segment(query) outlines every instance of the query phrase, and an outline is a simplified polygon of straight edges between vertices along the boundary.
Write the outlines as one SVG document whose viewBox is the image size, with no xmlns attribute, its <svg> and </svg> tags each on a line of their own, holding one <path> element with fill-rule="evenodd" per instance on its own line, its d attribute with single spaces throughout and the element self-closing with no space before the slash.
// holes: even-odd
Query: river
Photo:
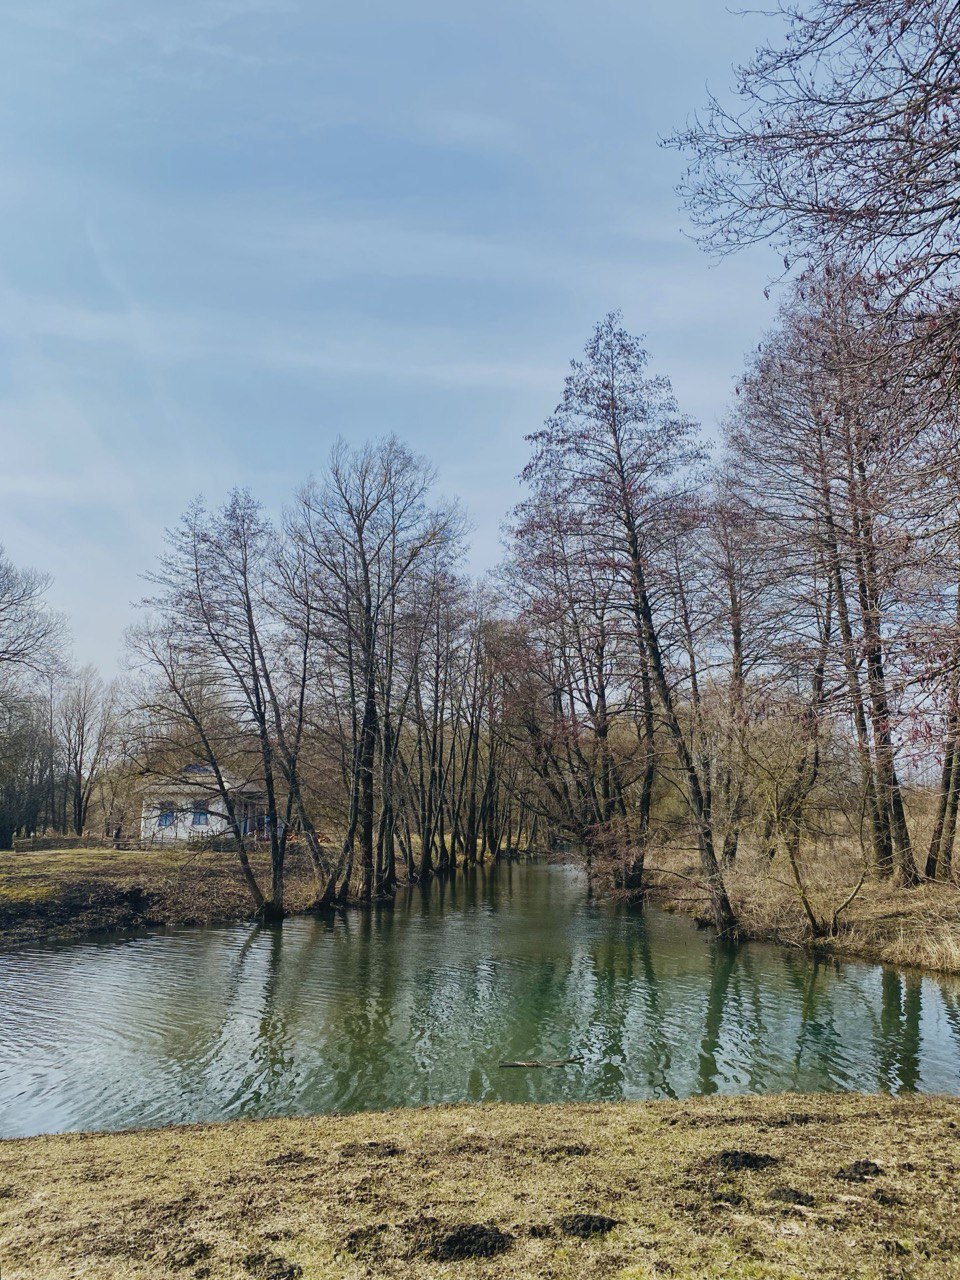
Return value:
<svg viewBox="0 0 960 1280">
<path fill-rule="evenodd" d="M 694 1093 L 846 1090 L 960 1092 L 960 987 L 869 963 L 827 961 L 773 945 L 725 946 L 684 918 L 588 902 L 581 876 L 571 868 L 520 862 L 402 894 L 395 905 L 323 919 L 292 918 L 279 927 L 184 928 L 25 949 L 0 955 L 0 1136 L 471 1101 L 541 1102 L 685 1097 Z M 504 1069 L 502 1061 L 582 1058 L 560 1069 Z"/>
</svg>

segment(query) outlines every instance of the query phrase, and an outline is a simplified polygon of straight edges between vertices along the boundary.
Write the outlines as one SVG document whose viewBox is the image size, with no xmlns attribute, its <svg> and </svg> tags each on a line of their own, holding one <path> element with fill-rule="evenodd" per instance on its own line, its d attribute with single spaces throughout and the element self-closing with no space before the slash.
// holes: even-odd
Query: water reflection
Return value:
<svg viewBox="0 0 960 1280">
<path fill-rule="evenodd" d="M 590 903 L 575 872 L 558 867 L 509 865 L 403 893 L 394 905 L 359 914 L 289 921 L 281 928 L 194 929 L 0 955 L 0 1131 L 3 1135 L 255 1115 L 361 1109 L 460 1100 L 534 1101 L 688 1096 L 692 1093 L 838 1089 L 960 1091 L 960 1004 L 956 987 L 877 966 L 821 960 L 766 945 L 730 948 L 676 916 L 613 909 Z M 575 1055 L 583 1062 L 561 1070 L 502 1070 L 500 1061 Z"/>
</svg>

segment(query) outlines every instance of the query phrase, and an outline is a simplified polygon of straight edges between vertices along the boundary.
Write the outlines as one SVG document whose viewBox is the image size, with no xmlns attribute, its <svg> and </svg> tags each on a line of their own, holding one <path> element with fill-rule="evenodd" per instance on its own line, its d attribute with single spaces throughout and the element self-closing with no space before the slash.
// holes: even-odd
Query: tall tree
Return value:
<svg viewBox="0 0 960 1280">
<path fill-rule="evenodd" d="M 904 358 L 886 319 L 869 306 L 870 292 L 857 274 L 834 272 L 804 284 L 784 310 L 782 328 L 770 336 L 742 384 L 730 440 L 740 488 L 779 547 L 784 593 L 820 591 L 829 583 L 835 620 L 833 653 L 843 677 L 847 707 L 859 757 L 865 808 L 877 871 L 912 885 L 918 881 L 897 765 L 898 722 L 903 720 L 902 692 L 891 681 L 891 659 L 903 645 L 905 587 L 916 562 L 914 459 L 926 419 L 896 373 Z M 805 637 L 817 614 L 806 609 L 797 618 Z"/>
<path fill-rule="evenodd" d="M 179 525 L 168 534 L 168 549 L 151 578 L 160 591 L 147 603 L 164 621 L 140 631 L 140 647 L 166 692 L 166 706 L 187 723 L 213 773 L 236 840 L 244 874 L 258 908 L 265 917 L 280 918 L 284 912 L 284 868 L 293 815 L 303 816 L 297 767 L 304 714 L 308 667 L 304 656 L 312 642 L 310 596 L 303 583 L 302 560 L 285 558 L 278 534 L 249 493 L 236 490 L 218 512 L 209 513 L 201 501 L 193 504 Z M 256 885 L 246 852 L 246 835 L 217 737 L 226 725 L 233 724 L 256 748 L 250 776 L 264 791 L 271 866 L 268 896 Z M 314 830 L 306 824 L 319 895 L 325 886 L 323 859 Z"/>
<path fill-rule="evenodd" d="M 349 799 L 343 848 L 341 892 L 349 891 L 356 851 L 359 855 L 361 900 L 370 901 L 378 884 L 386 891 L 384 868 L 392 863 L 392 818 L 383 827 L 383 841 L 377 839 L 377 754 L 394 755 L 393 717 L 397 622 L 405 595 L 418 573 L 441 550 L 452 556 L 460 533 L 460 518 L 452 507 L 431 509 L 426 502 L 435 476 L 425 462 L 392 438 L 355 450 L 341 442 L 335 447 L 326 479 L 303 489 L 298 503 L 297 534 L 312 567 L 332 665 L 337 671 L 335 695 L 343 698 L 349 711 L 349 750 L 345 768 Z"/>
<path fill-rule="evenodd" d="M 642 714 L 652 714 L 654 700 L 674 753 L 691 818 L 713 919 L 721 934 L 733 933 L 736 925 L 715 845 L 712 806 L 712 780 L 701 767 L 685 723 L 680 691 L 683 677 L 672 661 L 676 599 L 671 598 L 671 576 L 664 571 L 671 544 L 685 521 L 691 470 L 704 459 L 692 422 L 679 413 L 668 380 L 647 374 L 648 356 L 640 341 L 623 330 L 619 314 L 610 314 L 597 326 L 585 349 L 585 360 L 573 362 L 557 412 L 530 439 L 532 455 L 523 475 L 530 487 L 554 486 L 590 538 L 594 560 L 617 571 L 621 593 L 620 607 L 632 624 L 641 689 L 650 700 Z"/>
<path fill-rule="evenodd" d="M 73 831 L 78 837 L 84 833 L 92 799 L 108 764 L 115 731 L 116 690 L 101 679 L 94 667 L 88 665 L 76 673 L 68 682 L 60 697 L 56 718 L 65 758 L 66 772 L 65 780 L 70 822 Z"/>
<path fill-rule="evenodd" d="M 0 545 L 0 694 L 15 674 L 49 672 L 57 663 L 63 635 L 63 619 L 49 609 L 45 598 L 51 584 L 51 577 L 30 569 L 19 569 L 7 557 Z"/>
</svg>

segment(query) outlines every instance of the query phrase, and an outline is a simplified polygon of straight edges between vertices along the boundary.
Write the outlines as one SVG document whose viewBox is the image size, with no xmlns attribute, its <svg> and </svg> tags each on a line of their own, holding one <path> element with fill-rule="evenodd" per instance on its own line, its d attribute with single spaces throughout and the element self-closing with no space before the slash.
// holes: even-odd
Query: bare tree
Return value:
<svg viewBox="0 0 960 1280">
<path fill-rule="evenodd" d="M 143 628 L 137 638 L 141 653 L 158 677 L 169 709 L 186 722 L 214 776 L 233 831 L 247 884 L 262 915 L 283 917 L 285 856 L 293 818 L 299 816 L 307 832 L 320 897 L 327 879 L 315 830 L 305 814 L 297 769 L 304 722 L 309 650 L 312 642 L 312 599 L 300 557 L 285 554 L 275 531 L 249 493 L 237 491 L 218 513 L 209 514 L 201 502 L 194 503 L 178 527 L 168 534 L 168 550 L 151 579 L 161 590 L 147 603 L 163 621 L 158 627 Z M 255 747 L 249 778 L 264 790 L 271 865 L 269 896 L 262 894 L 250 867 L 241 815 L 236 807 L 222 751 L 210 728 L 231 725 Z"/>
<path fill-rule="evenodd" d="M 685 474 L 704 457 L 690 421 L 679 414 L 668 381 L 646 374 L 648 358 L 639 340 L 624 332 L 618 315 L 612 314 L 599 324 L 586 347 L 583 362 L 573 362 L 560 405 L 541 431 L 531 435 L 532 456 L 523 476 L 532 485 L 550 483 L 577 514 L 582 528 L 590 530 L 595 562 L 613 567 L 620 578 L 622 611 L 632 626 L 644 703 L 643 718 L 653 718 L 653 701 L 674 752 L 692 822 L 714 923 L 726 935 L 736 928 L 715 845 L 712 812 L 712 779 L 702 768 L 685 723 L 671 649 L 676 639 L 674 578 L 664 570 L 673 540 L 681 533 L 687 510 Z M 695 672 L 688 671 L 688 691 L 696 698 Z"/>
<path fill-rule="evenodd" d="M 513 749 L 524 749 L 529 767 L 538 772 L 544 784 L 543 799 L 550 801 L 543 813 L 554 829 L 585 850 L 590 871 L 597 859 L 617 858 L 616 882 L 633 894 L 642 891 L 644 853 L 649 834 L 652 787 L 656 764 L 649 682 L 638 678 L 634 632 L 622 609 L 622 575 L 615 561 L 598 553 L 597 529 L 550 471 L 536 475 L 532 494 L 516 511 L 511 559 L 506 569 L 512 605 L 523 626 L 524 643 L 512 645 L 512 662 L 503 665 L 511 686 L 512 717 L 506 722 L 521 733 Z"/>
<path fill-rule="evenodd" d="M 56 726 L 61 740 L 66 769 L 65 790 L 70 822 L 74 834 L 81 836 L 86 828 L 91 803 L 104 771 L 110 763 L 110 754 L 115 732 L 116 688 L 105 684 L 94 667 L 87 665 L 71 677 L 61 695 L 56 710 Z"/>
<path fill-rule="evenodd" d="M 32 570 L 16 568 L 0 548 L 0 693 L 4 682 L 19 672 L 48 673 L 58 660 L 63 634 L 63 620 L 44 603 L 51 581 L 50 577 Z"/>
<path fill-rule="evenodd" d="M 10 849 L 16 833 L 33 834 L 43 829 L 47 817 L 51 791 L 51 766 L 52 748 L 48 720 L 42 701 L 28 692 L 18 691 L 0 700 L 0 849 Z"/>
<path fill-rule="evenodd" d="M 771 238 L 785 251 L 785 265 L 798 258 L 817 268 L 836 258 L 857 264 L 878 282 L 888 300 L 900 305 L 916 320 L 909 334 L 937 346 L 949 378 L 960 340 L 957 282 L 960 222 L 960 137 L 955 124 L 960 101 L 960 4 L 949 0 L 818 0 L 805 7 L 780 0 L 770 15 L 783 23 L 784 37 L 762 48 L 736 72 L 736 100 L 730 107 L 714 96 L 701 117 L 670 141 L 692 156 L 682 193 L 705 243 L 722 252 Z"/>
<path fill-rule="evenodd" d="M 425 564 L 436 563 L 437 552 L 454 553 L 461 523 L 453 508 L 429 509 L 427 499 L 434 477 L 424 460 L 412 454 L 393 437 L 355 451 L 340 442 L 335 448 L 325 481 L 305 487 L 299 498 L 295 531 L 314 574 L 326 656 L 324 665 L 334 678 L 331 694 L 347 708 L 349 751 L 344 763 L 349 798 L 341 869 L 341 894 L 349 891 L 356 853 L 359 849 L 361 900 L 369 901 L 377 888 L 387 892 L 393 860 L 394 807 L 390 792 L 391 762 L 396 756 L 396 643 L 406 593 Z M 380 802 L 387 801 L 379 839 L 377 833 L 377 753 L 386 766 Z"/>
<path fill-rule="evenodd" d="M 829 588 L 835 622 L 831 659 L 841 680 L 859 762 L 876 869 L 909 885 L 918 882 L 897 764 L 898 734 L 902 743 L 906 713 L 903 679 L 891 680 L 891 671 L 903 653 L 910 607 L 909 586 L 923 541 L 917 499 L 916 465 L 928 418 L 897 372 L 904 356 L 886 320 L 871 309 L 858 276 L 833 273 L 818 283 L 807 282 L 784 311 L 781 329 L 769 337 L 743 382 L 729 440 L 741 490 L 778 546 L 786 598 L 800 591 L 797 642 L 802 644 Z"/>
</svg>

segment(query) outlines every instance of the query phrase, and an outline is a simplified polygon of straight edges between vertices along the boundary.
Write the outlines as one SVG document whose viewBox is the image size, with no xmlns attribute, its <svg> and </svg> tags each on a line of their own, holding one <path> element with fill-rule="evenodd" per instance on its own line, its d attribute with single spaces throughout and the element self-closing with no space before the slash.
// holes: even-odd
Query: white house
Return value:
<svg viewBox="0 0 960 1280">
<path fill-rule="evenodd" d="M 230 837 L 233 833 L 224 799 L 220 792 L 212 766 L 205 763 L 188 764 L 177 776 L 156 780 L 144 794 L 141 822 L 141 843 L 148 844 L 187 843 L 213 837 Z M 253 837 L 265 835 L 267 827 L 265 797 L 261 789 L 252 783 L 245 783 L 225 772 L 221 772 L 242 825 L 243 834 Z"/>
</svg>

